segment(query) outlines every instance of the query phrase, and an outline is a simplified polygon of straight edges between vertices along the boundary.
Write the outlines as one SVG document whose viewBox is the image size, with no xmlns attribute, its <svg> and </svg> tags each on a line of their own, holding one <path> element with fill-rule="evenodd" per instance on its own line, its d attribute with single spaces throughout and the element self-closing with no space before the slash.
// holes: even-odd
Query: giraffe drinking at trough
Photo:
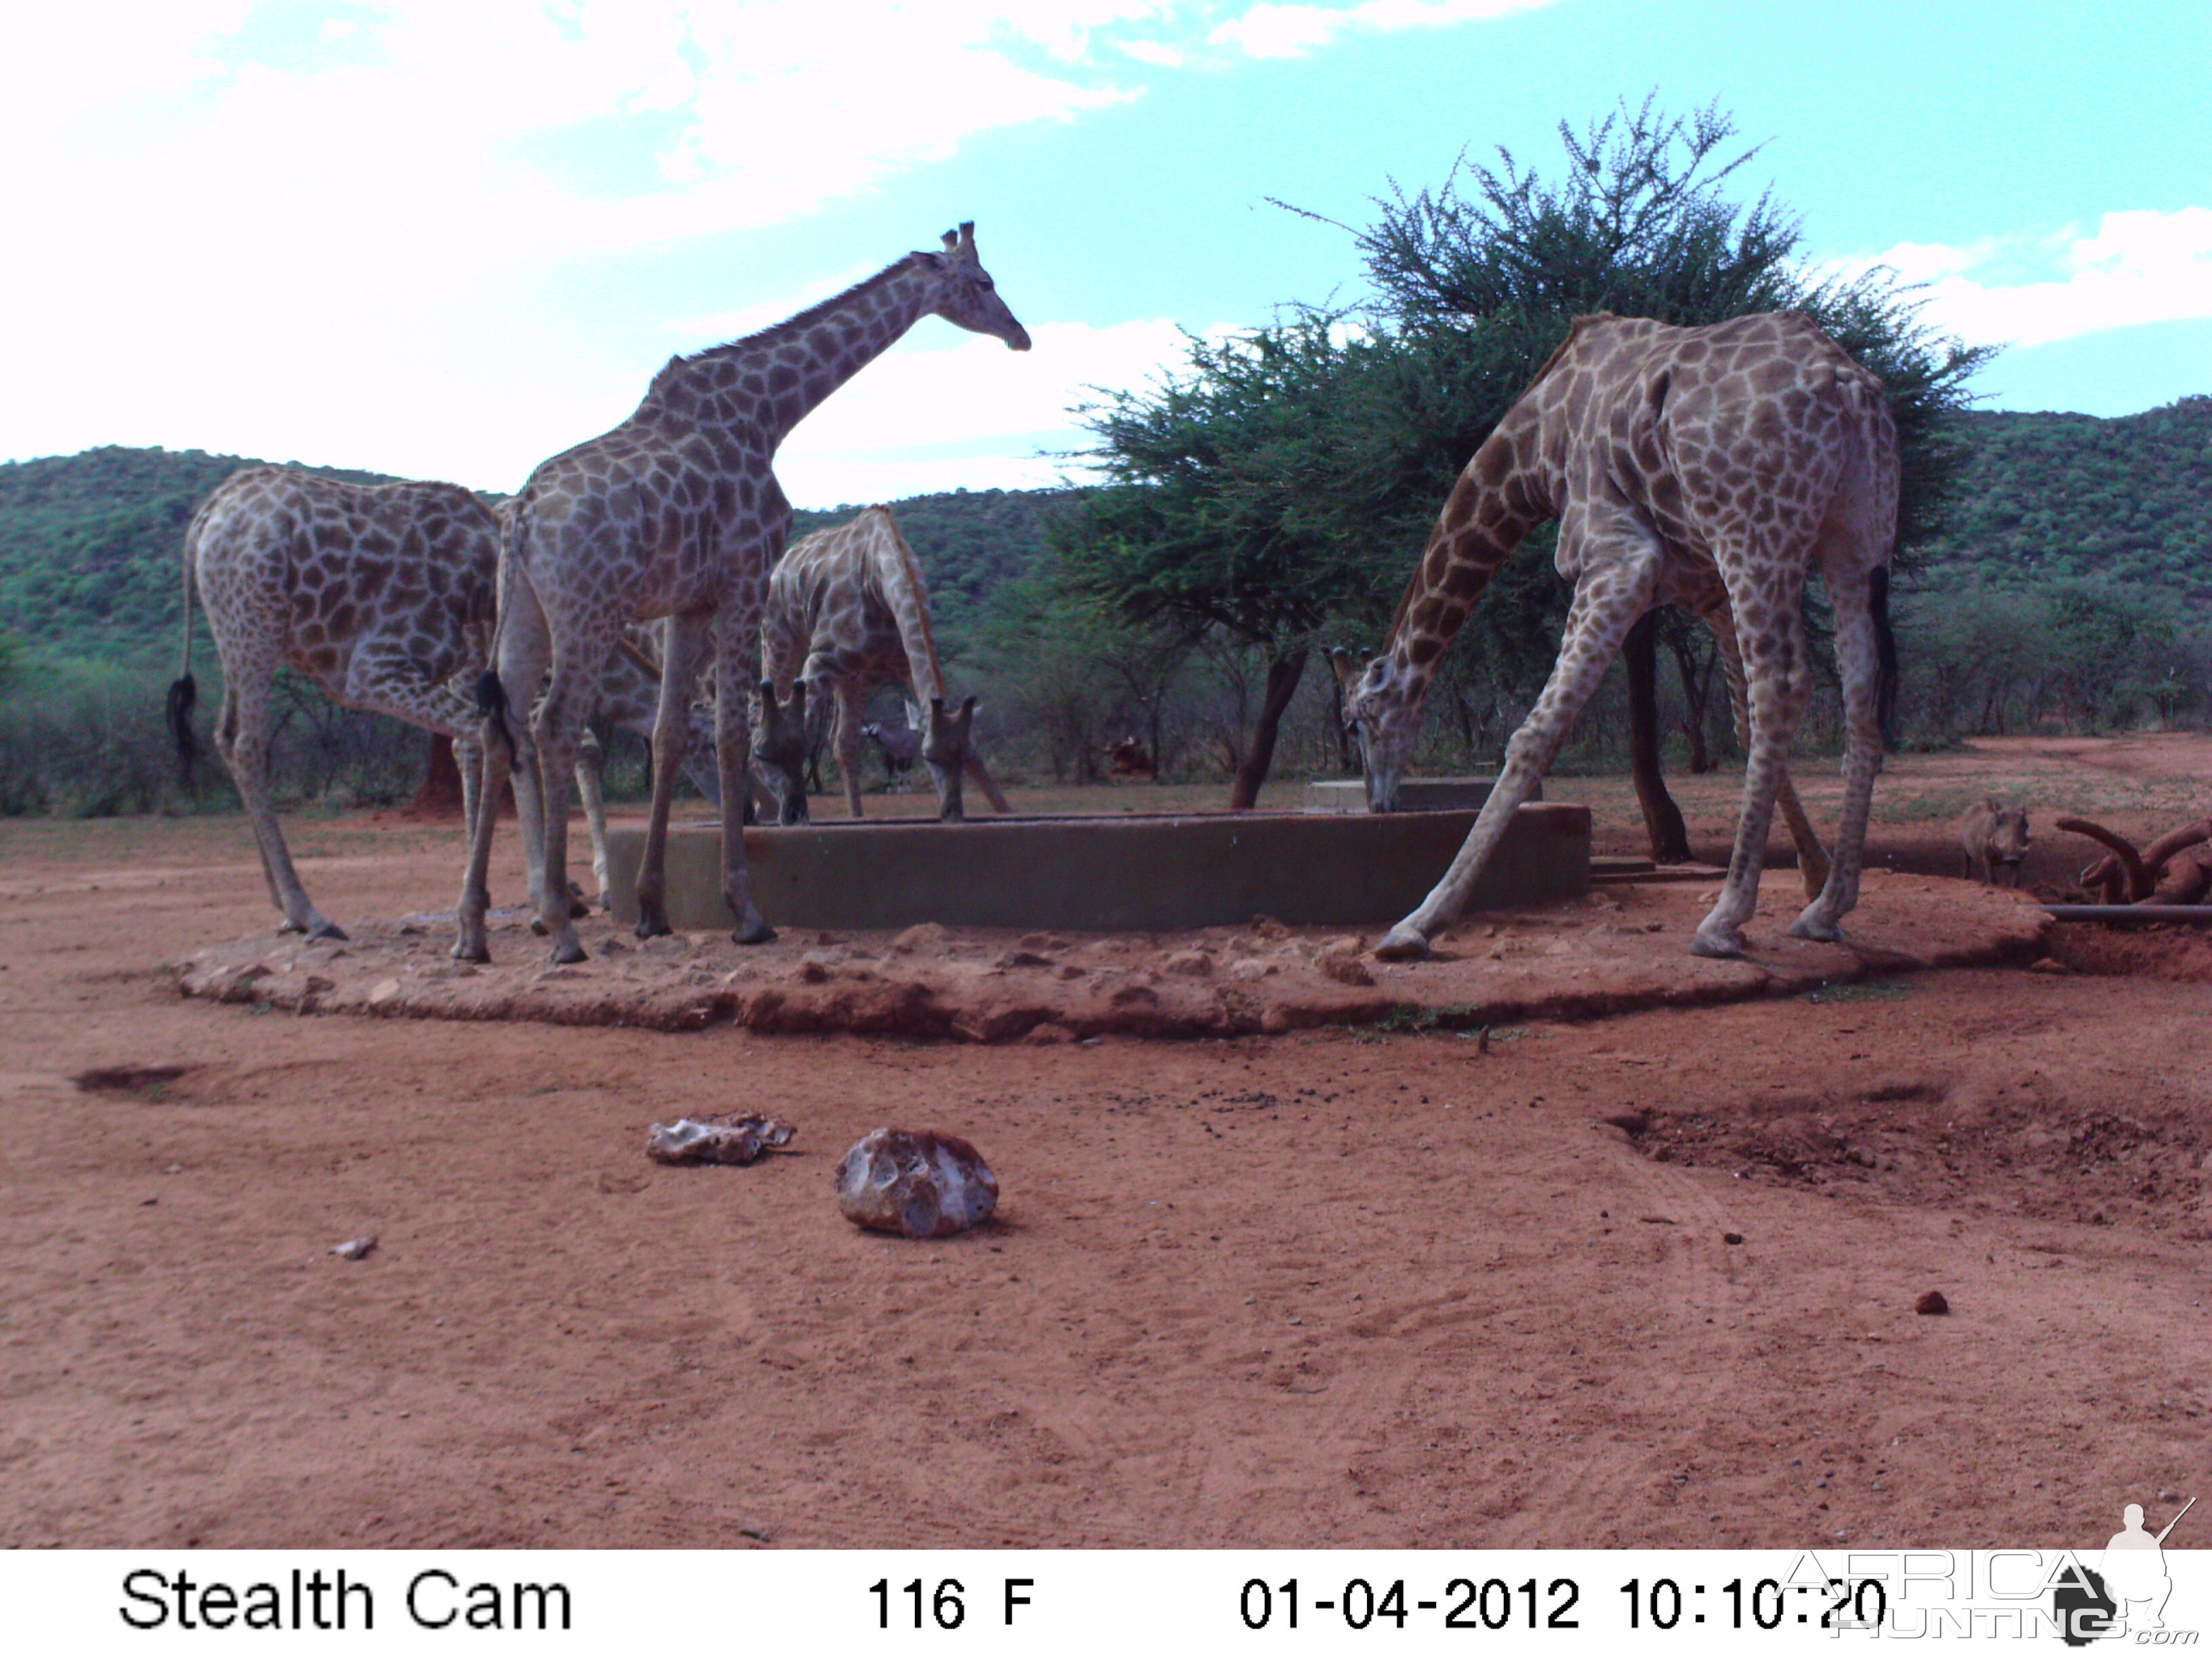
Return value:
<svg viewBox="0 0 2212 1659">
<path fill-rule="evenodd" d="M 1717 579 L 1743 664 L 1748 732 L 1745 793 L 1726 882 L 1689 946 L 1698 955 L 1741 955 L 1741 928 L 1754 910 L 1765 842 L 1791 737 L 1813 680 L 1798 603 L 1808 566 L 1819 564 L 1833 612 L 1846 714 L 1845 794 L 1834 854 L 1821 890 L 1788 930 L 1797 938 L 1834 940 L 1856 898 L 1873 782 L 1881 762 L 1881 705 L 1894 676 L 1886 603 L 1899 489 L 1896 434 L 1878 382 L 1800 313 L 1779 312 L 1691 329 L 1603 314 L 1583 318 L 1472 458 L 1449 495 L 1380 653 L 1362 670 L 1345 658 L 1337 664 L 1366 758 L 1371 806 L 1388 811 L 1413 748 L 1423 698 L 1440 659 L 1498 566 L 1537 523 L 1559 517 L 1558 568 L 1576 589 L 1558 659 L 1534 708 L 1509 743 L 1501 775 L 1461 851 L 1432 890 L 1376 947 L 1385 958 L 1418 958 L 1459 913 L 1511 815 L 1545 773 L 1636 619 L 1657 604 L 1680 603 L 1711 617 Z"/>
<path fill-rule="evenodd" d="M 865 698 L 877 684 L 895 683 L 921 712 L 919 753 L 931 770 L 940 799 L 940 820 L 963 820 L 962 776 L 972 778 L 1000 813 L 1012 808 L 968 740 L 975 698 L 950 707 L 934 645 L 927 593 L 916 561 L 888 507 L 878 504 L 844 526 L 813 533 L 791 546 L 772 572 L 762 632 L 763 677 L 772 684 L 805 684 L 818 720 L 825 697 L 834 700 L 833 738 L 853 818 L 862 817 L 860 770 Z M 802 822 L 807 815 L 803 779 L 785 769 L 757 742 L 754 758 L 769 787 L 781 798 L 783 823 Z"/>
</svg>

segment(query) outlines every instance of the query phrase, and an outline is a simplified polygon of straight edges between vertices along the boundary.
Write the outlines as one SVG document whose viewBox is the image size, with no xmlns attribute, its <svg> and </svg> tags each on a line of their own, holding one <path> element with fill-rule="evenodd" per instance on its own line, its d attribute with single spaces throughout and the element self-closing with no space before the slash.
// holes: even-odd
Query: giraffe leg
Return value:
<svg viewBox="0 0 2212 1659">
<path fill-rule="evenodd" d="M 1786 757 L 1796 720 L 1811 689 L 1811 669 L 1798 611 L 1802 577 L 1761 593 L 1766 616 L 1753 619 L 1738 641 L 1744 652 L 1749 732 L 1743 802 L 1727 878 L 1716 906 L 1700 924 L 1689 947 L 1694 955 L 1727 957 L 1743 954 L 1741 928 L 1755 910 L 1765 843 L 1777 798 L 1786 775 Z M 1743 622 L 1744 611 L 1740 605 L 1735 613 Z"/>
<path fill-rule="evenodd" d="M 1855 562 L 1840 559 L 1823 562 L 1836 622 L 1835 641 L 1845 702 L 1844 798 L 1834 862 L 1820 893 L 1787 930 L 1793 937 L 1832 941 L 1841 938 L 1840 921 L 1856 903 L 1874 781 L 1881 764 L 1882 748 L 1879 707 L 1879 656 L 1876 627 L 1867 592 L 1867 572 Z"/>
<path fill-rule="evenodd" d="M 240 717 L 235 686 L 240 682 L 226 676 L 224 692 L 211 734 L 218 753 L 230 772 L 248 813 L 249 827 L 255 830 L 257 857 L 272 905 L 283 915 L 285 903 L 266 853 L 263 848 L 258 826 L 254 825 L 246 787 L 239 775 L 239 763 L 232 757 Z M 280 932 L 300 931 L 287 919 L 280 924 Z M 265 794 L 265 783 L 256 782 L 256 798 Z"/>
<path fill-rule="evenodd" d="M 1589 554 L 1577 562 L 1585 573 L 1577 584 L 1558 659 L 1535 707 L 1507 744 L 1504 765 L 1462 848 L 1442 878 L 1417 908 L 1389 930 L 1374 953 L 1385 960 L 1416 959 L 1427 954 L 1430 941 L 1459 915 L 1516 810 L 1534 794 L 1581 709 L 1598 686 L 1635 622 L 1650 606 L 1657 581 L 1660 552 L 1656 537 L 1624 510 L 1613 510 L 1601 529 L 1590 526 L 1587 514 L 1574 526 L 1562 524 L 1560 564 L 1571 564 L 1571 536 L 1593 538 Z"/>
<path fill-rule="evenodd" d="M 682 764 L 688 738 L 692 689 L 702 660 L 714 644 L 710 618 L 703 614 L 669 617 L 663 636 L 663 676 L 653 739 L 654 774 L 648 829 L 637 880 L 638 921 L 635 932 L 641 939 L 671 933 L 665 913 L 665 860 L 667 826 L 677 774 Z"/>
<path fill-rule="evenodd" d="M 568 793 L 586 720 L 596 702 L 595 686 L 614 647 L 614 631 L 584 628 L 568 638 L 554 641 L 551 671 L 545 694 L 528 723 L 536 750 L 536 775 L 541 794 L 543 861 L 534 876 L 539 930 L 552 940 L 549 960 L 557 966 L 587 959 L 576 933 L 567 872 Z M 660 800 L 670 781 L 663 774 L 655 777 L 655 800 Z M 641 872 L 641 912 L 645 897 Z M 665 819 L 658 820 L 665 837 Z"/>
<path fill-rule="evenodd" d="M 728 644 L 716 651 L 716 758 L 724 801 L 739 801 L 749 782 L 751 742 L 749 695 L 759 659 L 748 647 L 758 638 L 769 570 L 780 544 L 780 537 L 759 562 L 757 577 L 737 583 L 737 592 L 726 599 L 716 625 L 719 637 Z M 723 894 L 735 924 L 732 939 L 741 945 L 772 943 L 777 935 L 752 902 L 745 858 L 744 826 L 738 814 L 726 811 L 722 818 Z"/>
<path fill-rule="evenodd" d="M 215 733 L 218 750 L 232 775 L 253 830 L 271 899 L 284 917 L 283 930 L 304 933 L 309 939 L 345 939 L 345 932 L 316 908 L 307 896 L 289 856 L 270 795 L 268 779 L 268 740 L 271 664 L 244 665 L 235 678 L 225 665 L 225 693 Z"/>
<path fill-rule="evenodd" d="M 1012 809 L 1006 796 L 980 757 L 971 748 L 965 763 L 966 776 L 982 791 L 995 812 L 1003 814 L 1011 813 Z"/>
<path fill-rule="evenodd" d="M 503 791 L 512 787 L 529 877 L 532 908 L 542 905 L 544 812 L 537 750 L 531 729 L 529 696 L 543 678 L 550 647 L 544 615 L 526 582 L 517 581 L 506 593 L 495 663 L 496 682 L 507 699 L 503 713 L 481 720 L 476 738 L 482 753 L 482 780 L 462 892 L 457 907 L 459 928 L 453 955 L 463 961 L 488 962 L 489 861 Z"/>
<path fill-rule="evenodd" d="M 606 847 L 607 827 L 603 785 L 605 761 L 604 747 L 587 722 L 580 738 L 574 778 L 583 804 L 592 846 L 593 879 L 601 905 L 610 902 L 611 878 Z"/>
<path fill-rule="evenodd" d="M 843 779 L 851 817 L 857 821 L 863 816 L 860 771 L 861 743 L 860 693 L 851 678 L 839 678 L 834 684 L 835 709 L 833 742 Z"/>
<path fill-rule="evenodd" d="M 473 735 L 465 732 L 453 738 L 453 756 L 462 789 L 463 823 L 466 835 L 472 839 L 482 796 L 482 744 Z"/>
<path fill-rule="evenodd" d="M 1817 896 L 1828 878 L 1830 860 L 1796 793 L 1785 766 L 1778 788 L 1777 803 L 1790 830 L 1799 856 L 1801 879 L 1808 899 Z M 1750 753 L 1750 730 L 1743 663 L 1730 617 L 1724 605 L 1704 614 L 1704 619 L 1716 635 L 1729 694 L 1733 722 L 1740 745 Z"/>
</svg>

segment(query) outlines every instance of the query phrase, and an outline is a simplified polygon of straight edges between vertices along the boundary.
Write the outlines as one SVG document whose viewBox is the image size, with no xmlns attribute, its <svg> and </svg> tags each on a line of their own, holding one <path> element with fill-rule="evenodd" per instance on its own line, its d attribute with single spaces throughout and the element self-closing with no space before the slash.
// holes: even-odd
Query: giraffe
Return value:
<svg viewBox="0 0 2212 1659">
<path fill-rule="evenodd" d="M 540 920 L 559 963 L 584 960 L 567 899 L 566 776 L 616 639 L 627 622 L 665 617 L 662 692 L 654 734 L 654 793 L 637 884 L 640 937 L 665 934 L 665 856 L 672 771 L 684 748 L 683 710 L 718 629 L 726 648 L 715 653 L 715 719 L 723 799 L 741 799 L 750 744 L 750 673 L 769 574 L 785 544 L 791 508 L 771 470 L 775 448 L 799 420 L 927 313 L 1026 351 L 1030 338 L 1000 298 L 976 254 L 972 221 L 944 235 L 942 251 L 912 252 L 845 292 L 755 335 L 667 363 L 635 413 L 617 428 L 539 465 L 525 484 L 501 537 L 495 666 L 481 683 L 487 776 L 500 762 L 512 764 Z M 738 815 L 725 812 L 722 832 L 723 890 L 740 944 L 763 943 L 775 937 L 751 900 Z M 478 823 L 460 900 L 457 957 L 486 961 L 488 831 Z M 507 688 L 534 685 L 550 665 L 545 698 L 526 721 L 507 721 Z"/>
<path fill-rule="evenodd" d="M 1371 806 L 1389 811 L 1413 743 L 1423 696 L 1437 663 L 1498 567 L 1535 524 L 1559 516 L 1558 568 L 1576 587 L 1559 657 L 1533 711 L 1510 742 L 1498 780 L 1459 854 L 1433 890 L 1376 948 L 1385 959 L 1417 959 L 1458 914 L 1513 812 L 1540 779 L 1635 620 L 1656 604 L 1681 603 L 1698 611 L 1742 653 L 1748 753 L 1742 809 L 1726 881 L 1689 945 L 1698 956 L 1740 956 L 1742 925 L 1754 910 L 1768 828 L 1794 727 L 1811 685 L 1811 669 L 1798 606 L 1808 566 L 1818 562 L 1832 605 L 1846 707 L 1845 798 L 1833 855 L 1822 888 L 1788 930 L 1794 937 L 1834 940 L 1856 896 L 1884 709 L 1895 675 L 1886 605 L 1899 486 L 1896 434 L 1878 382 L 1800 313 L 1784 311 L 1690 329 L 1601 313 L 1576 319 L 1568 337 L 1469 461 L 1449 494 L 1380 653 L 1362 669 L 1346 654 L 1334 659 L 1366 757 Z"/>
<path fill-rule="evenodd" d="M 845 526 L 815 532 L 789 547 L 771 573 L 761 639 L 763 678 L 774 684 L 808 685 L 817 720 L 826 697 L 835 701 L 834 738 L 852 818 L 862 817 L 860 767 L 865 697 L 878 684 L 896 684 L 921 714 L 920 748 L 937 785 L 942 821 L 963 821 L 962 775 L 973 779 L 1000 813 L 1012 807 L 966 738 L 976 700 L 969 696 L 951 714 L 934 645 L 927 592 L 916 561 L 889 507 L 877 504 Z M 782 804 L 782 822 L 802 822 L 807 816 L 803 778 L 781 773 L 757 742 L 754 758 Z"/>
<path fill-rule="evenodd" d="M 463 486 L 434 481 L 357 485 L 289 468 L 258 465 L 231 474 L 201 506 L 185 537 L 182 674 L 169 690 L 169 718 L 187 775 L 198 748 L 189 720 L 198 691 L 190 665 L 195 593 L 206 612 L 225 680 L 215 738 L 252 825 L 269 890 L 288 929 L 320 939 L 344 939 L 344 932 L 312 904 L 289 856 L 269 795 L 267 769 L 270 688 L 279 665 L 292 667 L 344 707 L 388 714 L 453 739 L 463 783 L 465 818 L 473 825 L 481 805 L 474 755 L 478 719 L 471 699 L 453 682 L 483 667 L 489 654 L 498 538 L 495 513 Z M 615 724 L 647 731 L 658 703 L 658 678 L 631 663 L 611 678 L 601 709 Z M 604 815 L 594 823 L 595 863 L 604 873 Z M 597 765 L 592 765 L 586 796 L 598 799 Z M 704 766 L 694 776 L 705 787 L 717 781 Z"/>
</svg>

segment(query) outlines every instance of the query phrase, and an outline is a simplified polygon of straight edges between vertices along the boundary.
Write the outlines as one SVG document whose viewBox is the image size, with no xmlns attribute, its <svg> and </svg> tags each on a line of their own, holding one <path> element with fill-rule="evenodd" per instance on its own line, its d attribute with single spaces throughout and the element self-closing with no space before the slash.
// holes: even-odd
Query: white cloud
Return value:
<svg viewBox="0 0 2212 1659">
<path fill-rule="evenodd" d="M 1343 35 L 1446 27 L 1541 8 L 1555 0 L 1368 0 L 1349 6 L 1277 3 L 1262 0 L 1237 16 L 1217 25 L 1207 35 L 1211 44 L 1233 46 L 1252 58 L 1299 58 L 1328 46 Z"/>
<path fill-rule="evenodd" d="M 992 131 L 1066 121 L 1142 96 L 1143 77 L 1218 69 L 1268 43 L 1462 21 L 1538 0 L 1400 0 L 1243 9 L 1224 46 L 1207 36 L 1243 0 L 154 0 L 33 8 L 12 22 L 0 64 L 0 210 L 14 257 L 0 264 L 0 457 L 54 453 L 109 441 L 202 447 L 513 486 L 532 460 L 623 417 L 663 353 L 747 332 L 877 269 L 901 247 L 860 248 L 850 270 L 788 291 L 799 273 L 744 260 L 711 300 L 662 278 L 700 245 L 784 223 L 908 174 Z M 1085 331 L 1031 316 L 1037 353 L 959 377 L 995 386 L 994 410 L 957 388 L 939 394 L 936 483 L 1017 466 L 1049 477 L 1029 450 L 1074 444 L 1065 407 L 1082 382 L 1129 385 L 1180 348 L 1155 322 Z M 873 453 L 921 470 L 897 398 L 854 387 L 817 419 L 831 435 L 793 459 L 854 479 Z M 729 305 L 686 337 L 653 314 Z M 662 283 L 632 319 L 606 301 L 630 283 Z M 881 436 L 859 425 L 864 406 L 881 415 Z M 927 391 L 886 365 L 884 384 Z"/>
<path fill-rule="evenodd" d="M 902 344 L 876 361 L 802 422 L 781 447 L 775 467 L 789 496 L 805 506 L 862 502 L 944 487 L 948 462 L 954 462 L 964 488 L 1034 488 L 1084 474 L 1080 464 L 1065 458 L 1092 441 L 1072 411 L 1098 398 L 1094 387 L 1135 387 L 1186 360 L 1187 337 L 1172 321 L 1149 319 L 1100 329 L 1068 322 L 1036 325 L 1030 353 L 1013 353 L 994 339 L 953 335 L 927 319 Z"/>
<path fill-rule="evenodd" d="M 1962 246 L 1904 243 L 1877 255 L 1830 262 L 1826 268 L 1844 276 L 1884 264 L 1908 281 L 1926 283 L 1923 320 L 1971 343 L 2032 346 L 2140 324 L 2212 317 L 2212 208 L 2189 207 L 2169 213 L 2136 210 L 2107 212 L 2088 235 L 2072 226 L 2056 233 L 1988 239 Z"/>
</svg>

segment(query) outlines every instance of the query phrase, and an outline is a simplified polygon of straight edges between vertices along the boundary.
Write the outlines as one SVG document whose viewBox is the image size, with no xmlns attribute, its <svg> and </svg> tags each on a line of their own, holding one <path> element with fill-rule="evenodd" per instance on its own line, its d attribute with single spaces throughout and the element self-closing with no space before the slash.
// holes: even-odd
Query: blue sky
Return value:
<svg viewBox="0 0 2212 1659">
<path fill-rule="evenodd" d="M 1357 301 L 1361 271 L 1347 234 L 1269 205 L 1273 196 L 1357 225 L 1391 181 L 1437 185 L 1462 151 L 1556 167 L 1559 119 L 1582 124 L 1650 92 L 1677 112 L 1717 100 L 1762 151 L 1737 179 L 1798 212 L 1813 259 L 1846 267 L 1881 260 L 1928 286 L 1928 320 L 1972 341 L 2011 343 L 1978 384 L 1986 407 L 2123 414 L 2212 388 L 2212 8 L 2201 0 L 2081 5 L 1606 0 L 960 0 L 685 5 L 658 0 L 404 0 L 393 4 L 170 0 L 161 5 L 50 7 L 15 24 L 0 76 L 0 202 L 15 254 L 1 270 L 0 455 L 17 459 L 123 442 L 336 463 L 513 489 L 537 460 L 620 420 L 665 356 L 750 331 L 829 295 L 968 217 L 1003 292 L 1037 340 L 1025 357 L 928 319 L 792 434 L 778 469 L 802 506 L 1054 481 L 1085 437 L 1068 411 L 1090 386 L 1135 386 L 1179 356 L 1181 336 L 1261 324 L 1282 301 Z"/>
</svg>

